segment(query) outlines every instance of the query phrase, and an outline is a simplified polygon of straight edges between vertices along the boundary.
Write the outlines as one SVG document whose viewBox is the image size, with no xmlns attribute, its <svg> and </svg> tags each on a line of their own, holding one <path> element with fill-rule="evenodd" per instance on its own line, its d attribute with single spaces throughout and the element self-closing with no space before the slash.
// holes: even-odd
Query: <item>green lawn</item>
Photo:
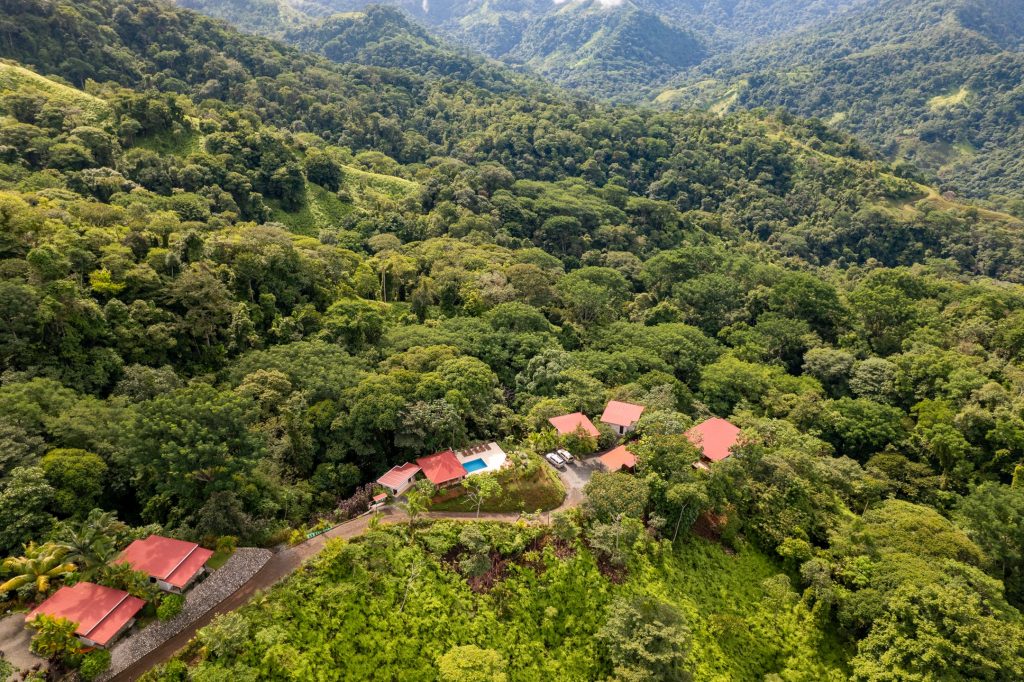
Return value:
<svg viewBox="0 0 1024 682">
<path fill-rule="evenodd" d="M 565 497 L 565 490 L 557 476 L 549 467 L 539 466 L 533 473 L 523 478 L 510 476 L 508 481 L 502 481 L 502 493 L 486 501 L 481 508 L 481 512 L 503 513 L 546 511 L 559 507 Z M 431 511 L 475 511 L 475 508 L 465 496 L 461 496 L 432 505 Z"/>
<path fill-rule="evenodd" d="M 235 550 L 233 546 L 230 550 L 225 551 L 221 550 L 217 550 L 209 560 L 205 566 L 211 571 L 221 568 L 233 554 Z"/>
</svg>

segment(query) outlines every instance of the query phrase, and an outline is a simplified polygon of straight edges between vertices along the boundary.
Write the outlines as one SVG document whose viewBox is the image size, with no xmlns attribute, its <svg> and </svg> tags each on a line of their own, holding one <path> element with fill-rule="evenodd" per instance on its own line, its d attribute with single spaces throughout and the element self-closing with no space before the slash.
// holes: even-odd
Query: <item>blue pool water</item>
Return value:
<svg viewBox="0 0 1024 682">
<path fill-rule="evenodd" d="M 487 468 L 486 462 L 481 458 L 476 459 L 464 462 L 463 465 L 467 472 L 471 473 Z"/>
</svg>

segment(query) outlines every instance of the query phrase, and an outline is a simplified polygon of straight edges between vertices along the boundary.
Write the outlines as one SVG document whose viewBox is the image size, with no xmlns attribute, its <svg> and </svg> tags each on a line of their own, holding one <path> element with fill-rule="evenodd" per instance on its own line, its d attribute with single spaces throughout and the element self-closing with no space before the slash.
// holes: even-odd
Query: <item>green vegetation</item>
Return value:
<svg viewBox="0 0 1024 682">
<path fill-rule="evenodd" d="M 556 508 L 563 502 L 565 495 L 564 487 L 552 469 L 532 456 L 527 467 L 506 469 L 494 475 L 501 486 L 496 494 L 485 498 L 479 508 L 481 512 L 496 513 L 504 513 L 548 511 Z M 477 508 L 472 496 L 460 492 L 457 496 L 431 504 L 430 511 L 447 511 L 476 512 Z"/>
<path fill-rule="evenodd" d="M 221 617 L 199 633 L 196 644 L 182 655 L 185 660 L 201 660 L 190 675 L 274 676 L 287 669 L 312 678 L 329 669 L 368 679 L 383 671 L 407 679 L 442 679 L 457 650 L 476 663 L 467 674 L 498 660 L 509 681 L 544 678 L 601 679 L 619 666 L 634 668 L 634 679 L 679 679 L 685 669 L 696 679 L 759 679 L 774 673 L 790 679 L 844 679 L 841 651 L 820 655 L 828 640 L 770 561 L 748 547 L 733 555 L 710 543 L 695 539 L 675 550 L 651 541 L 641 542 L 631 554 L 629 576 L 620 584 L 602 573 L 601 565 L 582 543 L 560 541 L 541 526 L 436 522 L 421 530 L 410 547 L 402 526 L 378 529 L 350 544 L 333 541 L 308 572 L 295 576 L 236 613 Z M 625 604 L 659 604 L 661 622 L 670 610 L 678 620 L 679 655 L 655 655 L 654 637 L 645 648 L 650 660 L 639 660 L 620 646 L 640 638 L 645 609 L 622 613 Z M 490 554 L 490 570 L 477 578 L 462 559 L 479 540 Z M 149 679 L 176 679 L 183 666 L 175 660 Z M 629 627 L 616 632 L 615 618 L 629 618 Z"/>
<path fill-rule="evenodd" d="M 647 407 L 628 447 L 639 457 L 637 476 L 595 475 L 576 520 L 553 514 L 550 528 L 419 525 L 435 490 L 417 486 L 400 504 L 411 524 L 336 550 L 313 575 L 305 575 L 210 631 L 170 678 L 292 669 L 302 675 L 338 660 L 388 677 L 460 674 L 453 648 L 486 670 L 507 661 L 511 677 L 605 676 L 782 679 L 1021 678 L 1021 501 L 1024 490 L 1024 232 L 1019 218 L 959 202 L 822 122 L 763 112 L 688 113 L 602 106 L 429 42 L 386 47 L 386 14 L 340 18 L 358 61 L 339 63 L 310 46 L 303 52 L 154 0 L 25 0 L 0 17 L 0 54 L 43 77 L 19 71 L 0 124 L 0 528 L 6 600 L 23 606 L 78 578 L 126 589 L 150 602 L 143 620 L 157 616 L 159 597 L 144 577 L 109 562 L 131 539 L 156 531 L 205 543 L 225 558 L 235 543 L 269 545 L 365 512 L 375 479 L 399 462 L 497 439 L 511 452 L 542 453 L 562 443 L 585 453 L 616 444 L 615 435 L 554 437 L 547 419 L 579 410 L 595 418 L 613 397 Z M 537 461 L 487 489 L 466 490 L 465 509 L 533 510 L 555 506 L 565 493 Z M 685 429 L 714 414 L 744 429 L 736 455 L 701 472 Z M 618 647 L 615 632 L 636 628 L 643 647 Z M 403 644 L 412 615 L 422 637 Z M 927 96 L 965 86 L 962 77 Z"/>
<path fill-rule="evenodd" d="M 942 188 L 1020 211 L 1024 139 L 1021 135 L 1022 110 L 1018 88 L 1024 69 L 1020 48 L 1024 33 L 1024 14 L 1019 3 L 1002 0 L 891 0 L 881 3 L 864 3 L 828 20 L 770 42 L 744 46 L 711 59 L 671 84 L 661 102 L 709 106 L 737 88 L 739 107 L 785 107 L 796 115 L 818 117 L 862 137 L 887 155 L 906 163 L 905 174 L 922 172 L 939 180 Z M 718 86 L 710 89 L 700 86 L 710 80 Z"/>
</svg>

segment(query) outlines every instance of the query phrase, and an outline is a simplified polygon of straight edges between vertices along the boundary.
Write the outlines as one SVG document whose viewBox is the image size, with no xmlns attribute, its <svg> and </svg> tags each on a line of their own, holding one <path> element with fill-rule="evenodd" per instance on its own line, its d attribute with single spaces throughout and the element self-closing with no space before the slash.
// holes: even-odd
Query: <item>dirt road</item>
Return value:
<svg viewBox="0 0 1024 682">
<path fill-rule="evenodd" d="M 372 516 L 367 515 L 351 520 L 300 544 L 277 552 L 256 575 L 230 596 L 222 601 L 179 633 L 165 642 L 111 679 L 111 682 L 129 682 L 136 679 L 150 669 L 170 659 L 194 637 L 196 632 L 207 624 L 217 615 L 235 610 L 246 604 L 257 592 L 268 589 L 294 572 L 306 561 L 323 550 L 328 540 L 336 538 L 350 539 L 364 534 L 369 526 Z M 567 490 L 567 497 L 557 511 L 577 506 L 582 502 L 582 484 L 589 479 L 590 471 L 582 471 L 578 474 L 573 471 L 559 473 Z M 478 517 L 472 513 L 450 512 L 428 512 L 420 517 L 429 519 L 484 520 L 515 522 L 520 518 L 520 514 L 482 513 Z M 406 516 L 385 508 L 378 516 L 381 523 L 399 523 L 407 520 Z"/>
</svg>

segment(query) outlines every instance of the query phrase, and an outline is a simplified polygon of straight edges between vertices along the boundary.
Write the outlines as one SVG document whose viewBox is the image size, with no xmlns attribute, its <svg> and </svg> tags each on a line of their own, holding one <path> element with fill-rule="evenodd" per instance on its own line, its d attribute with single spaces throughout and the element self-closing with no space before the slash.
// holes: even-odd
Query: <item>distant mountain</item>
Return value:
<svg viewBox="0 0 1024 682">
<path fill-rule="evenodd" d="M 402 9 L 407 15 L 454 43 L 512 65 L 529 69 L 563 85 L 585 89 L 607 99 L 637 99 L 654 83 L 663 83 L 684 68 L 700 63 L 708 54 L 701 40 L 688 30 L 626 0 L 592 0 L 497 2 L 470 0 L 385 0 L 384 4 Z M 371 11 L 376 4 L 362 0 L 308 0 L 299 3 L 286 0 L 178 0 L 178 4 L 225 20 L 244 29 L 293 41 L 300 32 L 309 35 L 309 25 L 337 12 L 352 20 L 352 12 Z M 426 34 L 398 24 L 398 34 L 409 34 L 426 41 Z M 311 32 L 324 38 L 323 29 Z M 345 41 L 335 40 L 336 47 Z"/>
<path fill-rule="evenodd" d="M 612 99 L 622 99 L 637 89 L 672 76 L 681 69 L 701 62 L 707 55 L 705 48 L 692 33 L 667 23 L 659 16 L 642 10 L 631 4 L 611 4 L 604 0 L 587 0 L 583 2 L 569 2 L 529 24 L 514 47 L 498 57 L 511 64 L 520 64 L 556 82 L 572 87 L 591 89 L 595 94 Z"/>
<path fill-rule="evenodd" d="M 750 41 L 786 34 L 829 18 L 853 8 L 873 3 L 877 0 L 635 0 L 641 7 L 688 28 L 702 36 L 716 52 L 742 45 Z"/>
<path fill-rule="evenodd" d="M 784 107 L 801 116 L 815 116 L 864 137 L 891 157 L 907 160 L 938 177 L 948 189 L 974 196 L 1020 193 L 1024 183 L 1024 3 L 1017 0 L 885 0 L 851 10 L 842 16 L 773 41 L 763 42 L 714 58 L 688 72 L 657 98 L 662 104 L 687 107 L 696 105 L 721 110 L 733 107 Z"/>
<path fill-rule="evenodd" d="M 442 39 L 603 99 L 615 101 L 654 101 L 658 106 L 723 111 L 733 108 L 783 107 L 803 117 L 815 117 L 863 137 L 890 158 L 907 161 L 951 191 L 974 197 L 1024 194 L 1024 93 L 1024 2 L 1013 0 L 561 0 L 378 0 L 405 12 L 377 9 L 366 0 L 178 0 L 180 4 L 220 17 L 237 26 L 281 38 L 337 61 L 400 67 L 467 78 L 481 63 L 446 47 Z"/>
</svg>

